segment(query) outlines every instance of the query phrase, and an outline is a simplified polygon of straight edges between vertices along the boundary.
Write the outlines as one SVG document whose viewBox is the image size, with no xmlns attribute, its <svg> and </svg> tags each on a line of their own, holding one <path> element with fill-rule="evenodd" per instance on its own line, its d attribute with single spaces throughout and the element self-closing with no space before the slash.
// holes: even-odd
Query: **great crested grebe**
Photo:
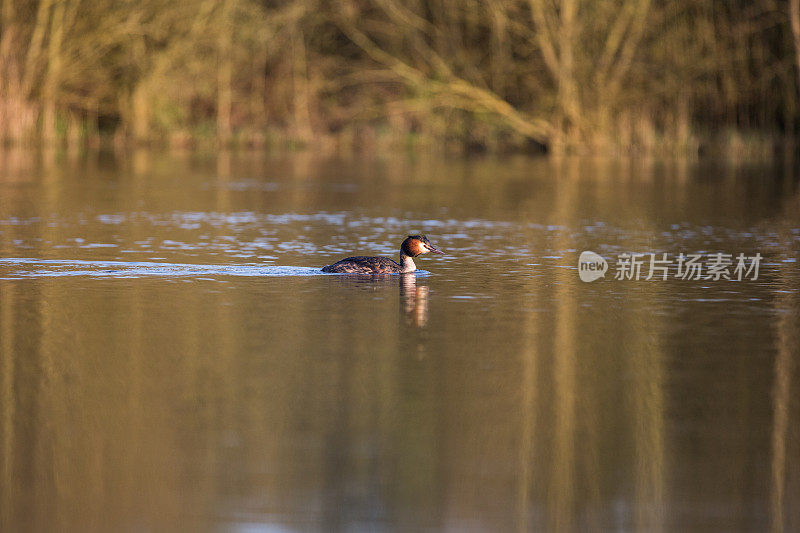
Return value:
<svg viewBox="0 0 800 533">
<path fill-rule="evenodd" d="M 322 272 L 331 273 L 380 274 L 408 273 L 416 270 L 416 266 L 412 258 L 428 252 L 444 255 L 444 253 L 433 246 L 425 235 L 411 235 L 404 240 L 400 248 L 400 263 L 385 257 L 373 257 L 363 256 L 349 257 L 322 268 Z"/>
</svg>

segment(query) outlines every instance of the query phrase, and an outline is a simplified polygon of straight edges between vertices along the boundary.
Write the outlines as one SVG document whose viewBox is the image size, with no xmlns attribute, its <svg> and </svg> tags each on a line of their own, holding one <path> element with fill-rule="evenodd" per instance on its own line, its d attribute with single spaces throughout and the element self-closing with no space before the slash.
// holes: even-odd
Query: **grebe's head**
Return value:
<svg viewBox="0 0 800 533">
<path fill-rule="evenodd" d="M 401 246 L 401 250 L 406 256 L 415 257 L 422 254 L 430 252 L 443 255 L 444 253 L 433 246 L 425 235 L 409 235 L 403 242 Z"/>
</svg>

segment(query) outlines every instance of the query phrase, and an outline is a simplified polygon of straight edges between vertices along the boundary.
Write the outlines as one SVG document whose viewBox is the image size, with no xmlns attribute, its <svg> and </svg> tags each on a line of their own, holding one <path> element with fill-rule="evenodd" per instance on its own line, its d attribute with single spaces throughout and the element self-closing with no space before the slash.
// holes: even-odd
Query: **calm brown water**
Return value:
<svg viewBox="0 0 800 533">
<path fill-rule="evenodd" d="M 674 531 L 797 530 L 800 526 L 800 373 L 798 339 L 800 332 L 800 191 L 793 167 L 533 159 L 349 158 L 147 154 L 76 156 L 11 152 L 0 155 L 0 531 L 307 531 L 397 530 L 508 531 L 607 530 Z M 624 252 L 762 254 L 758 280 L 613 280 L 615 257 Z M 352 253 L 393 255 L 408 232 L 425 232 L 448 256 L 424 256 L 417 265 L 430 273 L 373 280 L 318 274 L 315 269 Z M 578 277 L 578 254 L 594 250 L 611 263 L 606 279 L 584 284 Z"/>
</svg>

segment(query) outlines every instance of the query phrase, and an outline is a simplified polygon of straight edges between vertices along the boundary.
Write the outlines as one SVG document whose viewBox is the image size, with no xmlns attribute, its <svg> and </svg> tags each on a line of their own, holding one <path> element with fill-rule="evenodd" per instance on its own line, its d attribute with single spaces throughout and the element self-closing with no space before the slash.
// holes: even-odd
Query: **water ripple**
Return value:
<svg viewBox="0 0 800 533">
<path fill-rule="evenodd" d="M 47 260 L 31 258 L 2 258 L 0 262 L 0 266 L 10 266 L 7 272 L 0 272 L 0 279 L 16 279 L 48 277 L 77 276 L 131 278 L 148 276 L 165 277 L 237 276 L 254 277 L 303 276 L 325 275 L 319 268 L 286 266 L 240 265 L 213 265 L 142 262 L 73 260 Z"/>
</svg>

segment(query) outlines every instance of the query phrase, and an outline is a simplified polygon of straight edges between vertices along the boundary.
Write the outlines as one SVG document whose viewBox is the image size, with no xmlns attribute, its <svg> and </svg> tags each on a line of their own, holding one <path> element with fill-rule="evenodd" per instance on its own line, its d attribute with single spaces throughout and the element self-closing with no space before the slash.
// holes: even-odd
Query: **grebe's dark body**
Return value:
<svg viewBox="0 0 800 533">
<path fill-rule="evenodd" d="M 385 257 L 378 257 L 358 256 L 345 258 L 331 265 L 323 267 L 322 271 L 328 273 L 379 274 L 395 274 L 412 272 L 417 269 L 412 258 L 428 252 L 439 254 L 445 253 L 434 247 L 424 235 L 413 235 L 406 238 L 401 245 L 400 252 L 400 263 Z"/>
<path fill-rule="evenodd" d="M 322 271 L 328 273 L 346 273 L 369 274 L 386 274 L 403 273 L 403 266 L 392 259 L 384 257 L 354 256 L 346 258 L 335 263 L 322 268 Z"/>
</svg>

